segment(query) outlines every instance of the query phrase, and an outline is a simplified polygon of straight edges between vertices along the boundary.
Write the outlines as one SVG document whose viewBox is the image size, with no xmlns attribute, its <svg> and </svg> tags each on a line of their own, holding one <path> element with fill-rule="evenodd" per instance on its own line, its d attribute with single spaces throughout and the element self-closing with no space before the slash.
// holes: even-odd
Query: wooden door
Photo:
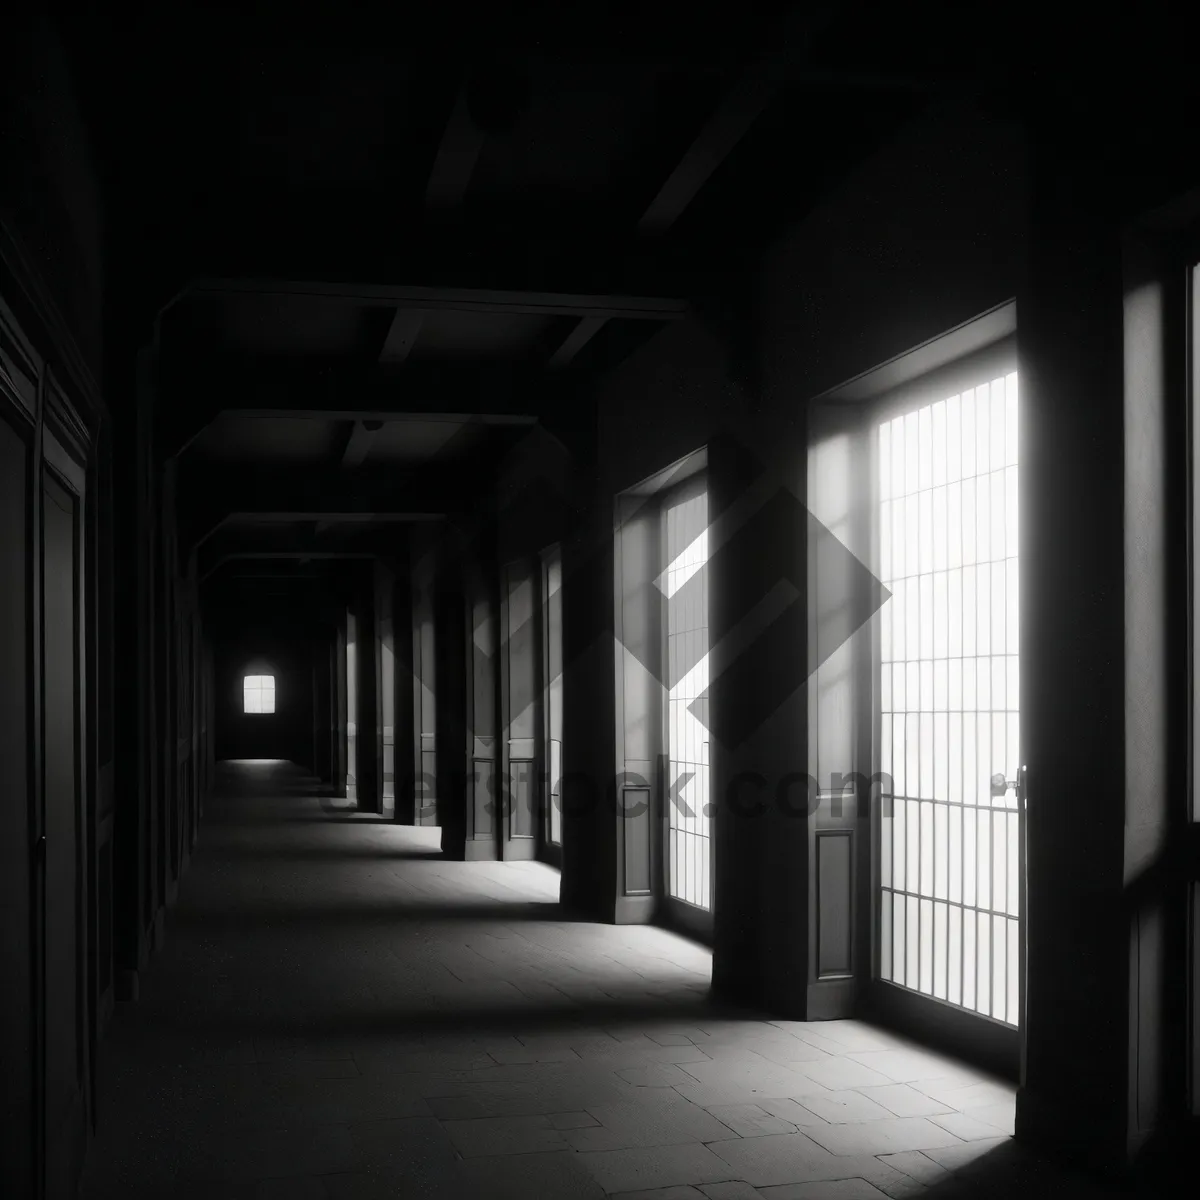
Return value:
<svg viewBox="0 0 1200 1200">
<path fill-rule="evenodd" d="M 86 993 L 85 928 L 83 908 L 85 832 L 83 819 L 82 654 L 81 486 L 77 492 L 47 464 L 42 482 L 42 660 L 44 884 L 45 1127 L 47 1196 L 70 1196 L 86 1137 L 85 1066 Z M 53 439 L 46 433 L 47 457 Z"/>
<path fill-rule="evenodd" d="M 32 796 L 29 747 L 33 729 L 28 648 L 32 644 L 29 497 L 31 457 L 30 428 L 0 407 L 0 578 L 5 582 L 0 588 L 0 760 L 4 765 L 0 799 L 0 1194 L 13 1197 L 34 1195 L 36 1131 L 34 1117 L 37 1025 L 35 1012 L 34 861 L 36 826 L 31 813 Z"/>
</svg>

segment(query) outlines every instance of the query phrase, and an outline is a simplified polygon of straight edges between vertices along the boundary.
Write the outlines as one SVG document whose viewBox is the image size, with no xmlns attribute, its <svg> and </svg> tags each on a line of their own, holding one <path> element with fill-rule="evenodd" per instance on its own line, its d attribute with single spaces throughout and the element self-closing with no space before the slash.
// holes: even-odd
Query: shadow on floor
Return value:
<svg viewBox="0 0 1200 1200">
<path fill-rule="evenodd" d="M 442 922 L 515 922 L 538 921 L 561 923 L 589 923 L 585 917 L 565 913 L 555 901 L 542 901 L 502 903 L 435 898 L 419 901 L 338 902 L 326 900 L 307 908 L 284 902 L 262 902 L 238 898 L 225 902 L 195 904 L 171 914 L 170 929 L 201 929 L 208 935 L 244 932 L 258 925 L 276 929 L 290 926 L 336 933 L 338 926 L 362 934 L 376 933 L 389 927 L 400 929 L 409 924 L 434 926 Z M 303 857 L 286 855 L 275 861 L 293 862 L 306 861 Z"/>
<path fill-rule="evenodd" d="M 331 846 L 295 847 L 280 843 L 264 851 L 261 846 L 245 846 L 226 840 L 219 842 L 214 839 L 206 843 L 205 848 L 228 860 L 247 859 L 270 864 L 299 863 L 336 863 L 340 861 L 375 860 L 381 863 L 392 861 L 447 860 L 439 849 L 379 846 Z"/>
<path fill-rule="evenodd" d="M 1035 1152 L 1015 1141 L 1008 1140 L 942 1177 L 931 1177 L 926 1190 L 920 1193 L 927 1200 L 972 1200 L 977 1197 L 993 1200 L 1101 1200 L 1122 1197 L 1169 1197 L 1183 1194 L 1190 1189 L 1181 1176 L 1173 1181 L 1148 1172 L 1137 1177 L 1117 1178 L 1096 1173 L 1081 1173 L 1079 1169 Z"/>
<path fill-rule="evenodd" d="M 759 1090 L 793 1071 L 754 1050 L 766 1033 L 792 1038 L 761 1012 L 710 992 L 707 951 L 655 927 L 602 925 L 559 906 L 555 872 L 537 863 L 460 863 L 439 854 L 439 830 L 397 826 L 376 814 L 325 810 L 329 791 L 290 763 L 223 763 L 195 860 L 167 920 L 165 945 L 143 980 L 141 1003 L 120 1006 L 103 1050 L 117 1065 L 102 1075 L 105 1093 L 85 1196 L 252 1197 L 402 1196 L 603 1200 L 604 1193 L 643 1192 L 663 1197 L 769 1196 L 851 1200 L 883 1194 L 865 1179 L 837 1178 L 759 1190 L 731 1181 L 752 1176 L 754 1149 L 769 1157 L 771 1139 L 749 1134 L 747 1152 L 733 1125 L 766 1121 L 825 1162 L 806 1137 L 818 1127 L 755 1109 L 792 1092 Z M 889 1153 L 865 1164 L 900 1197 L 1084 1200 L 1088 1197 L 1186 1194 L 1187 1188 L 1153 1185 L 1140 1191 L 1066 1170 L 1010 1140 L 1012 1088 L 1007 1085 L 1008 1124 L 938 1151 Z M 882 1080 L 853 1057 L 890 1035 L 855 1022 L 779 1023 L 810 1039 L 792 1065 L 831 1072 L 819 1088 L 862 1103 Z M 446 1155 L 444 1188 L 428 1187 L 413 1163 L 442 1146 Z M 713 1145 L 747 1167 L 723 1172 Z M 694 1172 L 707 1172 L 714 1185 L 691 1186 Z M 976 1074 L 970 1088 L 999 1089 Z M 798 1115 L 808 1089 L 784 1111 Z"/>
</svg>

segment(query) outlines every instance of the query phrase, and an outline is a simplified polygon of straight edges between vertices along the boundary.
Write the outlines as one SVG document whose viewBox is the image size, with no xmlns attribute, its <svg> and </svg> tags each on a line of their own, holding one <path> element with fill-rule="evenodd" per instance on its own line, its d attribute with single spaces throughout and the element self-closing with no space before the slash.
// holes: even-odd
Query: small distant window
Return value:
<svg viewBox="0 0 1200 1200">
<path fill-rule="evenodd" d="M 275 712 L 275 684 L 274 677 L 269 675 L 258 675 L 244 677 L 244 712 L 248 714 L 269 714 Z"/>
</svg>

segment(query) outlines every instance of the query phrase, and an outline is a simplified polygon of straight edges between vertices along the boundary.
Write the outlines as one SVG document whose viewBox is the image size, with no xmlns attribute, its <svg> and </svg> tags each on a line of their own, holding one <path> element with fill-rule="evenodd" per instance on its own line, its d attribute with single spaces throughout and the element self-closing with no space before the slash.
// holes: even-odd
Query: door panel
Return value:
<svg viewBox="0 0 1200 1200">
<path fill-rule="evenodd" d="M 81 798 L 79 704 L 79 555 L 77 501 L 48 473 L 44 480 L 43 533 L 43 693 L 46 862 L 45 869 L 46 1075 L 47 1164 L 61 1163 L 72 1155 L 83 1074 L 83 971 L 81 911 Z"/>
<path fill-rule="evenodd" d="M 891 594 L 880 615 L 879 746 L 885 789 L 880 820 L 878 971 L 883 980 L 1010 1025 L 1019 1019 L 1020 811 L 1014 789 L 992 787 L 993 776 L 1016 781 L 1019 764 L 1019 608 L 1017 518 L 1016 372 L 888 419 L 879 426 L 877 459 L 879 576 Z"/>
<path fill-rule="evenodd" d="M 3 788 L 0 792 L 0 1194 L 15 1196 L 33 1195 L 34 1134 L 32 1104 L 34 1093 L 34 1045 L 31 839 L 28 752 L 29 731 L 27 648 L 32 636 L 28 587 L 28 447 L 9 423 L 0 417 L 0 577 L 5 583 L 0 589 L 0 760 L 4 765 Z"/>
</svg>

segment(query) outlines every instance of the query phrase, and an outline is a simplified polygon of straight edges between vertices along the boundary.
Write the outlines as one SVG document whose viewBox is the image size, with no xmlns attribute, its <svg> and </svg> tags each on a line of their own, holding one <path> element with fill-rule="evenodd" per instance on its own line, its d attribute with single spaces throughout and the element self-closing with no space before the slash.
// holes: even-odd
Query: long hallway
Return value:
<svg viewBox="0 0 1200 1200">
<path fill-rule="evenodd" d="M 981 1182 L 1062 1185 L 1014 1152 L 1013 1089 L 856 1022 L 771 1022 L 709 1001 L 710 952 L 662 928 L 575 923 L 557 907 L 557 873 L 540 863 L 460 863 L 439 856 L 436 829 L 400 826 L 348 811 L 298 768 L 280 761 L 223 764 L 193 863 L 139 1002 L 120 1011 L 107 1043 L 99 1132 L 90 1155 L 83 1196 L 270 1197 L 587 1197 L 630 1193 L 680 1197 L 856 1197 L 979 1192 Z"/>
</svg>

